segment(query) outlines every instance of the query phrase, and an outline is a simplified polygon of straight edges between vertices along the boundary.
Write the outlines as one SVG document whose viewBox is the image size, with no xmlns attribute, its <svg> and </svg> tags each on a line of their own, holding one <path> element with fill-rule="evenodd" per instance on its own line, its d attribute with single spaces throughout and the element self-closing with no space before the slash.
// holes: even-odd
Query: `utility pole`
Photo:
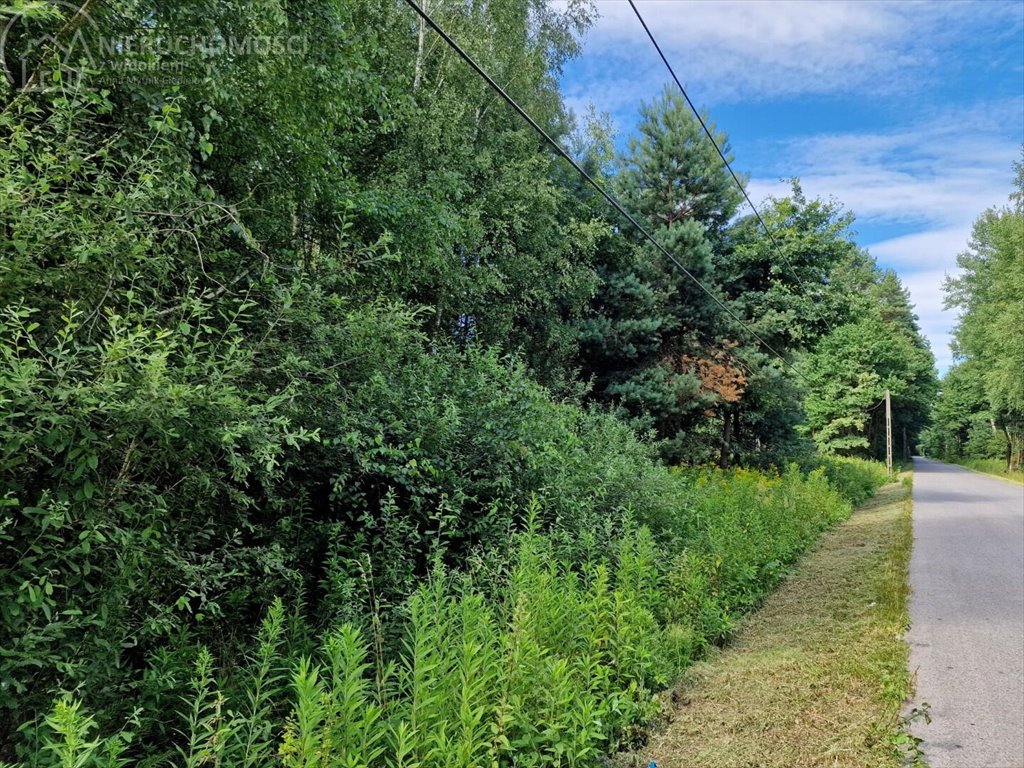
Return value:
<svg viewBox="0 0 1024 768">
<path fill-rule="evenodd" d="M 885 395 L 886 435 L 886 460 L 887 472 L 891 477 L 893 470 L 893 446 L 892 423 L 891 398 L 890 390 L 886 388 Z"/>
</svg>

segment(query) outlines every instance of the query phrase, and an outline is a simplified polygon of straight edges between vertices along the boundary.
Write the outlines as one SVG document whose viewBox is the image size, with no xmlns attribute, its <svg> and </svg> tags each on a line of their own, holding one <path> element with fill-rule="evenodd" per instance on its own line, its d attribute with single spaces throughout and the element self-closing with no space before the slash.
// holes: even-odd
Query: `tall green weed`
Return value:
<svg viewBox="0 0 1024 768">
<path fill-rule="evenodd" d="M 535 500 L 525 510 L 529 529 L 516 537 L 512 566 L 480 585 L 473 571 L 455 574 L 436 564 L 428 580 L 416 588 L 399 613 L 386 618 L 397 626 L 381 627 L 381 616 L 336 625 L 312 652 L 295 655 L 286 637 L 287 616 L 280 600 L 269 609 L 250 658 L 241 668 L 217 670 L 212 653 L 200 647 L 175 728 L 181 735 L 170 764 L 184 766 L 452 766 L 593 766 L 623 743 L 633 741 L 658 710 L 653 694 L 666 686 L 709 645 L 726 639 L 739 616 L 755 607 L 822 530 L 847 516 L 853 507 L 839 487 L 859 493 L 885 475 L 866 464 L 842 461 L 832 468 L 845 473 L 837 486 L 823 467 L 804 476 L 794 465 L 781 474 L 740 470 L 679 472 L 675 492 L 687 500 L 673 535 L 655 536 L 646 526 L 631 524 L 612 549 L 577 560 L 567 558 L 561 537 L 538 532 L 542 510 Z M 25 728 L 37 747 L 29 765 L 124 765 L 125 755 L 142 758 L 154 755 L 127 727 L 107 738 L 98 737 L 96 720 L 76 698 L 63 697 L 43 722 Z M 390 654 L 378 638 L 387 629 L 402 637 L 400 652 Z"/>
<path fill-rule="evenodd" d="M 874 491 L 888 480 L 884 466 L 880 462 L 851 457 L 843 457 L 830 455 L 820 459 L 818 463 L 824 471 L 830 483 L 854 505 L 860 504 L 872 495 Z"/>
</svg>

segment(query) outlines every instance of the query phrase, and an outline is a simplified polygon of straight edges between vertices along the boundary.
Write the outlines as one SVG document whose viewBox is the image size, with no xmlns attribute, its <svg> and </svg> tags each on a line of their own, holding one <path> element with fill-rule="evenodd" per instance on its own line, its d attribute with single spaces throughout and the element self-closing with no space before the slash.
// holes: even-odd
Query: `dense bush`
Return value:
<svg viewBox="0 0 1024 768">
<path fill-rule="evenodd" d="M 651 449 L 613 416 L 554 401 L 521 367 L 493 353 L 436 346 L 433 355 L 401 306 L 366 306 L 331 317 L 333 357 L 351 362 L 331 369 L 293 344 L 287 357 L 241 344 L 240 330 L 205 333 L 201 327 L 217 321 L 195 312 L 186 331 L 145 330 L 147 314 L 109 315 L 89 331 L 89 349 L 67 353 L 85 320 L 71 310 L 47 347 L 34 340 L 30 309 L 9 312 L 1 325 L 0 380 L 9 407 L 0 416 L 6 493 L 0 519 L 0 609 L 3 613 L 0 703 L 12 719 L 48 703 L 49 690 L 91 684 L 90 702 L 104 710 L 161 687 L 139 676 L 148 657 L 200 641 L 221 647 L 240 641 L 235 632 L 253 621 L 251 612 L 276 594 L 304 602 L 309 619 L 321 628 L 375 609 L 391 612 L 413 591 L 436 557 L 459 570 L 481 554 L 502 560 L 532 496 L 543 502 L 537 525 L 560 532 L 561 553 L 574 559 L 608 551 L 636 509 L 656 517 L 674 501 Z M 278 325 L 300 324 L 312 301 L 295 297 Z M 284 387 L 271 388 L 263 370 L 286 371 Z"/>
<path fill-rule="evenodd" d="M 542 527 L 594 532 L 587 541 L 565 536 L 563 551 L 609 547 L 629 510 L 666 505 L 652 449 L 612 416 L 556 401 L 522 366 L 492 347 L 459 345 L 424 333 L 424 311 L 395 300 L 369 299 L 353 283 L 352 262 L 388 257 L 385 245 L 360 247 L 346 240 L 306 269 L 269 258 L 240 221 L 241 211 L 222 203 L 190 171 L 175 101 L 152 118 L 146 152 L 129 156 L 115 137 L 99 153 L 91 149 L 97 118 L 113 108 L 98 92 L 56 101 L 45 114 L 24 100 L 0 116 L 4 257 L 0 267 L 0 606 L 0 754 L 10 753 L 17 724 L 49 708 L 52 690 L 88 688 L 88 705 L 111 716 L 177 695 L 183 651 L 204 642 L 219 656 L 242 652 L 262 608 L 275 594 L 302 605 L 308 622 L 320 629 L 373 608 L 386 614 L 403 603 L 437 557 L 459 569 L 483 551 L 501 559 L 532 495 L 544 501 Z M 224 291 L 244 277 L 246 291 Z M 154 656 L 162 673 L 144 672 Z"/>
<path fill-rule="evenodd" d="M 828 456 L 818 460 L 830 483 L 846 498 L 856 505 L 870 497 L 878 487 L 887 480 L 885 466 L 878 462 L 850 457 Z"/>
<path fill-rule="evenodd" d="M 183 705 L 167 699 L 178 720 L 170 724 L 166 711 L 137 710 L 114 735 L 99 738 L 96 721 L 75 697 L 60 697 L 45 721 L 24 728 L 34 755 L 26 765 L 110 766 L 127 764 L 334 766 L 597 765 L 602 754 L 635 735 L 658 709 L 651 694 L 666 685 L 709 644 L 726 638 L 737 617 L 754 607 L 821 530 L 848 514 L 852 505 L 819 469 L 805 476 L 794 467 L 779 476 L 743 470 L 665 473 L 662 478 L 681 503 L 661 525 L 658 539 L 644 526 L 630 523 L 611 553 L 570 561 L 563 556 L 558 537 L 539 534 L 540 505 L 528 506 L 529 529 L 518 537 L 512 566 L 496 575 L 485 562 L 459 576 L 435 564 L 432 576 L 389 618 L 376 613 L 333 626 L 315 650 L 297 642 L 280 599 L 270 607 L 249 660 L 239 667 L 219 669 L 209 649 L 196 645 Z M 830 469 L 859 494 L 885 477 L 866 463 L 843 460 Z M 390 630 L 403 638 L 399 652 L 387 651 L 385 636 Z M 179 731 L 174 752 L 162 739 Z"/>
</svg>

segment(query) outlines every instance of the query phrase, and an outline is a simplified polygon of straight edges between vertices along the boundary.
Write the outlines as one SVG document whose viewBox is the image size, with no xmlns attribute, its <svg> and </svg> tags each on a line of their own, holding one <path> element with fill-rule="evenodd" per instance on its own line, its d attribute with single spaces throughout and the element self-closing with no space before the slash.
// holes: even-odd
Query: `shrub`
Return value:
<svg viewBox="0 0 1024 768">
<path fill-rule="evenodd" d="M 665 528 L 660 539 L 635 521 L 628 522 L 613 548 L 598 547 L 580 560 L 564 554 L 588 551 L 588 547 L 567 547 L 564 535 L 539 532 L 542 509 L 536 500 L 524 511 L 529 527 L 515 538 L 514 562 L 507 571 L 446 572 L 439 564 L 397 612 L 337 624 L 311 652 L 296 653 L 281 600 L 270 608 L 248 662 L 218 675 L 211 652 L 201 646 L 195 655 L 188 693 L 177 723 L 179 765 L 384 766 L 575 766 L 598 765 L 602 755 L 633 739 L 657 710 L 652 693 L 666 686 L 709 645 L 727 637 L 737 617 L 757 605 L 820 531 L 849 514 L 851 506 L 821 468 L 804 476 L 794 465 L 781 474 L 741 470 L 664 473 L 664 482 L 686 505 L 676 512 L 674 532 Z M 49 757 L 79 760 L 82 765 L 118 765 L 124 754 L 154 757 L 154 751 L 133 741 L 129 727 L 105 739 L 95 736 L 96 721 L 75 698 L 60 698 L 43 724 L 25 729 L 36 745 L 33 766 L 49 766 Z M 858 493 L 885 474 L 863 462 L 843 460 L 832 465 L 845 487 Z M 382 640 L 388 633 L 401 638 L 401 650 L 393 653 Z"/>
<path fill-rule="evenodd" d="M 880 462 L 850 457 L 827 456 L 820 459 L 820 464 L 831 484 L 854 505 L 860 504 L 872 495 L 876 489 L 888 481 L 885 467 Z"/>
</svg>

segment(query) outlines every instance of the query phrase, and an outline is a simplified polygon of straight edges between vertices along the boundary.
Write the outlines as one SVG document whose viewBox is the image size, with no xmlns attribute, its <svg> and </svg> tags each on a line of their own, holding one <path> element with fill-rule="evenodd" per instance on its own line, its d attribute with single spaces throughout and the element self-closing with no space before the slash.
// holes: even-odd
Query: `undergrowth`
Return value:
<svg viewBox="0 0 1024 768">
<path fill-rule="evenodd" d="M 678 473 L 686 501 L 656 532 L 638 524 L 621 536 L 613 552 L 570 561 L 558 537 L 540 533 L 535 523 L 517 537 L 512 564 L 496 573 L 484 563 L 466 573 L 449 572 L 438 563 L 431 578 L 415 590 L 400 613 L 341 622 L 312 649 L 296 638 L 294 613 L 278 599 L 268 609 L 246 664 L 223 669 L 206 646 L 196 647 L 189 677 L 176 701 L 144 702 L 127 722 L 103 723 L 81 703 L 85 690 L 60 695 L 46 719 L 24 724 L 23 768 L 145 766 L 404 766 L 585 766 L 598 764 L 603 755 L 633 741 L 658 710 L 653 693 L 668 686 L 684 668 L 730 634 L 738 617 L 758 604 L 819 532 L 850 514 L 851 502 L 879 484 L 884 476 L 868 463 L 839 459 L 806 475 L 794 467 L 780 475 L 743 470 Z M 388 652 L 388 634 L 402 637 L 399 652 Z M 535 501 L 527 511 L 531 522 L 542 514 Z M 169 736 L 175 748 L 156 748 Z"/>
</svg>

